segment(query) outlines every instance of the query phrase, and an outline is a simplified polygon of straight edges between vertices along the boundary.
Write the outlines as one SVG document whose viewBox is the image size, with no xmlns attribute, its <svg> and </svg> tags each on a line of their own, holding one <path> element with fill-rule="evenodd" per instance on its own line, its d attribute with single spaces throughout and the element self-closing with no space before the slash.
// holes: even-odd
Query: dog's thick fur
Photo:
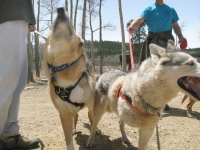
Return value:
<svg viewBox="0 0 200 150">
<path fill-rule="evenodd" d="M 155 127 L 160 119 L 162 115 L 163 110 L 166 104 L 175 97 L 180 90 L 197 101 L 199 101 L 200 99 L 197 95 L 192 93 L 192 91 L 185 88 L 184 85 L 187 84 L 190 86 L 188 82 L 185 80 L 185 76 L 196 76 L 200 77 L 200 66 L 194 58 L 187 54 L 180 52 L 176 52 L 176 48 L 171 40 L 168 43 L 167 49 L 162 48 L 154 44 L 150 44 L 150 51 L 152 57 L 144 61 L 140 67 L 136 72 L 126 74 L 120 71 L 113 71 L 107 72 L 101 75 L 97 83 L 96 90 L 97 88 L 98 94 L 94 110 L 94 118 L 90 136 L 87 143 L 88 148 L 93 146 L 94 142 L 95 132 L 99 121 L 106 110 L 113 110 L 118 116 L 120 120 L 120 124 L 119 124 L 123 142 L 128 143 L 131 141 L 127 136 L 124 129 L 125 123 L 132 127 L 136 127 L 139 128 L 139 139 L 138 150 L 145 150 L 151 137 Z M 131 104 L 127 103 L 122 96 L 116 96 L 118 92 L 119 86 L 122 83 L 122 92 L 126 94 L 132 100 Z M 181 83 L 185 81 L 185 84 Z"/>
<path fill-rule="evenodd" d="M 186 108 L 187 110 L 187 116 L 190 118 L 194 118 L 192 110 L 192 107 L 196 101 L 194 100 L 190 97 L 189 98 L 189 103 L 188 103 Z M 200 87 L 200 78 L 194 77 L 187 77 L 187 80 L 193 83 L 198 86 L 199 89 Z M 186 95 L 185 94 L 182 100 L 182 103 L 186 100 L 188 96 Z"/>
<path fill-rule="evenodd" d="M 48 85 L 49 89 L 50 97 L 55 107 L 58 111 L 60 116 L 61 122 L 64 132 L 67 148 L 67 150 L 73 150 L 73 139 L 72 141 L 73 128 L 76 128 L 76 124 L 77 122 L 78 116 L 77 112 L 84 108 L 84 107 L 88 107 L 89 111 L 88 114 L 91 125 L 92 123 L 92 114 L 94 102 L 95 86 L 95 79 L 93 69 L 91 65 L 87 64 L 86 54 L 84 53 L 83 42 L 82 38 L 76 34 L 68 18 L 65 14 L 63 8 L 57 8 L 58 14 L 56 18 L 55 23 L 52 25 L 50 34 L 46 42 L 47 46 L 44 55 L 44 67 L 45 73 L 48 78 Z M 56 94 L 55 89 L 55 85 L 64 89 L 73 86 L 77 83 L 79 79 L 80 81 L 71 92 L 69 98 L 71 102 L 84 103 L 83 108 L 74 105 L 66 101 L 64 101 Z M 55 71 L 55 69 L 50 69 L 48 64 L 56 68 L 56 67 L 61 66 L 65 64 L 70 67 L 62 69 L 62 67 L 59 67 L 58 71 Z M 85 72 L 84 78 L 79 78 L 81 77 L 84 72 Z"/>
</svg>

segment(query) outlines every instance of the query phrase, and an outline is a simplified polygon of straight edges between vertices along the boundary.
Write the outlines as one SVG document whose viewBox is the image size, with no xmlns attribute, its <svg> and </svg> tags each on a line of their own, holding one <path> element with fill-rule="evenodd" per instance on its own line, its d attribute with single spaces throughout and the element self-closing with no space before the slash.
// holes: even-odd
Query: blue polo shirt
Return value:
<svg viewBox="0 0 200 150">
<path fill-rule="evenodd" d="M 146 22 L 148 31 L 155 32 L 153 33 L 161 32 L 165 31 L 172 30 L 172 25 L 173 23 L 178 21 L 179 19 L 179 18 L 174 8 L 171 7 L 167 5 L 166 4 L 162 5 L 153 4 L 145 8 L 140 15 L 140 17 L 144 18 Z"/>
</svg>

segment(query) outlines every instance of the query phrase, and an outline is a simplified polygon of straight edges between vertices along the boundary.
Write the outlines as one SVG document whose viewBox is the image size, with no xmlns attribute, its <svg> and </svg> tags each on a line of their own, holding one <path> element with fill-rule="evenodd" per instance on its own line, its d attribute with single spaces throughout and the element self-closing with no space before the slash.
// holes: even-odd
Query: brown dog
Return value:
<svg viewBox="0 0 200 150">
<path fill-rule="evenodd" d="M 189 98 L 189 103 L 187 105 L 187 115 L 189 118 L 193 118 L 194 117 L 192 111 L 192 107 L 196 101 L 194 100 L 190 97 Z M 188 80 L 193 83 L 196 84 L 200 89 L 200 79 L 196 77 L 187 77 L 187 81 Z M 185 94 L 182 100 L 182 103 L 186 100 L 188 96 L 186 95 Z"/>
<path fill-rule="evenodd" d="M 61 122 L 64 132 L 66 143 L 66 150 L 74 150 L 72 137 L 73 131 L 73 127 L 76 128 L 78 117 L 77 112 L 88 106 L 89 111 L 88 114 L 91 125 L 92 123 L 93 107 L 94 103 L 95 85 L 95 81 L 94 72 L 92 66 L 88 62 L 84 51 L 82 38 L 76 34 L 70 22 L 68 17 L 66 16 L 63 8 L 58 8 L 57 10 L 58 14 L 56 18 L 55 23 L 52 25 L 50 34 L 46 42 L 47 46 L 44 55 L 44 67 L 45 73 L 48 78 L 49 84 L 48 84 L 50 96 L 53 103 L 55 107 L 58 111 L 60 116 Z"/>
</svg>

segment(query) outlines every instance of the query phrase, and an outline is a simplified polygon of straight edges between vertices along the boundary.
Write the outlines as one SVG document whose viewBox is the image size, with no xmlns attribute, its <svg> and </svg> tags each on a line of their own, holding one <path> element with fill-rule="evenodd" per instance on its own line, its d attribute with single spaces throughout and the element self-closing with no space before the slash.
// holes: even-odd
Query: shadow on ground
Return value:
<svg viewBox="0 0 200 150">
<path fill-rule="evenodd" d="M 186 109 L 174 108 L 170 108 L 169 110 L 165 110 L 163 116 L 164 117 L 176 116 L 179 117 L 187 117 L 187 113 Z M 196 118 L 194 119 L 200 120 L 200 113 L 196 111 L 193 111 L 194 115 L 192 115 Z"/>
<path fill-rule="evenodd" d="M 112 140 L 110 140 L 108 135 L 98 134 L 95 135 L 95 143 L 92 148 L 88 148 L 86 145 L 86 143 L 89 137 L 89 135 L 82 134 L 81 132 L 77 132 L 75 136 L 76 136 L 75 138 L 77 145 L 80 145 L 79 150 L 125 150 L 123 149 L 130 150 L 137 150 L 139 149 L 130 144 L 126 144 L 122 143 L 122 139 L 121 138 L 117 138 L 111 141 Z M 90 128 L 90 125 L 86 124 L 83 125 L 87 128 Z"/>
</svg>

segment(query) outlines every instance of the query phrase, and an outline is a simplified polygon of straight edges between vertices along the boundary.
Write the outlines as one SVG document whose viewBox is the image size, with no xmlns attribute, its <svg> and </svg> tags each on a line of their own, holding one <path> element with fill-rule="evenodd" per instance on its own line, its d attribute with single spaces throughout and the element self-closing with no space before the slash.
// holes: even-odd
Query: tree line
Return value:
<svg viewBox="0 0 200 150">
<path fill-rule="evenodd" d="M 102 30 L 106 30 L 115 31 L 117 26 L 109 22 L 103 23 L 101 11 L 102 11 L 103 4 L 106 4 L 106 0 L 81 0 L 83 1 L 77 0 L 62 0 L 64 1 L 56 0 L 32 0 L 35 10 L 37 26 L 37 30 L 41 33 L 45 33 L 45 32 L 50 30 L 50 27 L 53 21 L 53 15 L 59 6 L 64 6 L 69 15 L 69 18 L 75 30 L 77 30 L 77 27 L 81 27 L 81 34 L 80 34 L 85 42 L 86 53 L 94 66 L 95 58 L 100 57 L 100 69 L 99 71 L 101 75 L 103 72 L 103 68 L 102 64 L 104 56 L 110 56 L 118 54 L 122 55 L 122 71 L 126 71 L 126 54 L 129 53 L 129 43 L 125 43 L 125 31 L 127 31 L 127 27 L 134 20 L 130 18 L 130 21 L 124 25 L 122 5 L 123 1 L 119 0 L 118 1 L 119 12 L 120 20 L 121 34 L 122 42 L 103 41 L 102 36 Z M 36 77 L 40 77 L 40 74 L 42 66 L 42 62 L 43 54 L 41 49 L 45 49 L 41 44 L 41 38 L 38 34 L 34 33 L 35 34 L 29 33 L 27 40 L 28 62 L 28 77 L 27 82 L 34 82 L 33 73 L 33 68 L 35 68 L 35 73 Z M 142 23 L 135 31 L 131 36 L 132 46 L 133 51 L 136 63 L 137 62 L 142 45 L 146 36 L 145 23 Z M 98 17 L 99 21 L 99 26 L 94 29 L 92 20 Z M 82 16 L 81 23 L 77 25 L 77 17 L 78 11 Z M 99 40 L 95 42 L 93 38 L 95 32 L 99 32 Z M 88 40 L 85 39 L 86 31 L 87 29 L 90 33 L 90 39 Z"/>
<path fill-rule="evenodd" d="M 100 73 L 102 73 L 102 63 L 103 59 L 102 44 L 103 40 L 102 39 L 102 30 L 109 30 L 114 31 L 116 27 L 116 26 L 108 22 L 108 23 L 103 24 L 102 22 L 102 18 L 101 11 L 103 3 L 107 3 L 106 2 L 105 0 L 68 0 L 63 1 L 55 0 L 32 0 L 35 10 L 37 26 L 37 30 L 41 33 L 43 33 L 47 30 L 50 30 L 50 27 L 53 21 L 53 15 L 55 11 L 58 6 L 64 6 L 69 15 L 69 18 L 76 31 L 77 27 L 77 11 L 81 12 L 82 16 L 81 27 L 81 35 L 84 41 L 85 39 L 85 33 L 87 28 L 88 30 L 89 28 L 91 37 L 90 41 L 91 61 L 94 62 L 94 55 L 95 55 L 93 47 L 93 36 L 94 32 L 98 31 L 99 33 L 99 43 L 98 47 L 100 60 Z M 40 77 L 41 65 L 41 61 L 42 55 L 41 57 L 39 51 L 40 43 L 40 38 L 38 34 L 30 34 L 29 32 L 27 40 L 28 38 L 28 44 L 27 44 L 29 64 L 29 72 L 27 82 L 34 82 L 33 73 L 33 66 L 32 62 L 34 62 L 36 77 Z M 121 26 L 123 26 L 123 19 L 121 7 L 121 0 L 118 0 L 119 8 L 119 13 L 121 22 Z M 99 19 L 99 27 L 94 29 L 93 25 L 92 20 L 96 17 L 100 18 Z M 125 55 L 125 47 L 122 46 L 122 54 Z M 121 44 L 125 46 L 125 41 Z M 46 24 L 44 26 L 40 25 L 42 24 Z M 123 29 L 124 30 L 124 27 L 122 27 Z"/>
</svg>

